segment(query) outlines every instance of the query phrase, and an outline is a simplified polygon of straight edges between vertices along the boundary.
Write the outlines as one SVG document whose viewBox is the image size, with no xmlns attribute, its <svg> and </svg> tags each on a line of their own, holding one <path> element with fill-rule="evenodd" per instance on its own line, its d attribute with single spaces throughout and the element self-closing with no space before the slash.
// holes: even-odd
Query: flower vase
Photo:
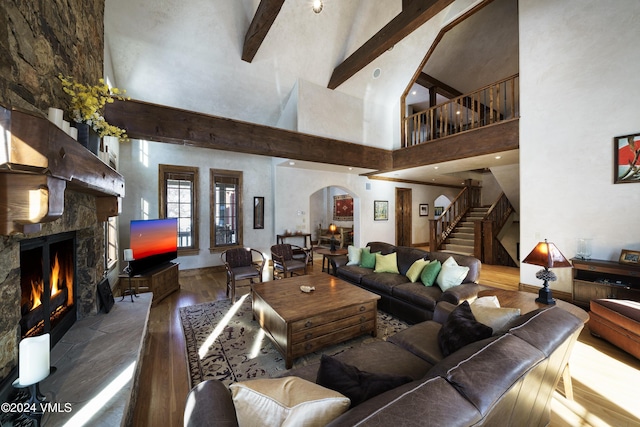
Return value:
<svg viewBox="0 0 640 427">
<path fill-rule="evenodd" d="M 100 137 L 97 132 L 95 132 L 91 126 L 86 123 L 75 123 L 75 126 L 78 130 L 78 142 L 88 149 L 97 156 L 99 151 L 100 143 Z"/>
</svg>

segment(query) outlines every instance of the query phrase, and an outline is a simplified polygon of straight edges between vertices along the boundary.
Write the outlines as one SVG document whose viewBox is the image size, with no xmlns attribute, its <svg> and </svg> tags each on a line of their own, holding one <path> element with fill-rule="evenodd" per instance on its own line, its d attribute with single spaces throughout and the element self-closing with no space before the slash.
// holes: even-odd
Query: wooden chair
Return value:
<svg viewBox="0 0 640 427">
<path fill-rule="evenodd" d="M 240 247 L 226 250 L 221 254 L 221 258 L 225 266 L 227 277 L 227 287 L 226 294 L 228 298 L 231 295 L 231 300 L 235 302 L 236 281 L 248 279 L 252 285 L 256 277 L 261 283 L 265 260 L 264 255 L 255 249 Z M 260 257 L 260 261 L 254 261 L 254 253 Z"/>
<path fill-rule="evenodd" d="M 299 246 L 288 244 L 279 244 L 271 246 L 271 252 L 273 263 L 274 278 L 278 278 L 275 276 L 281 272 L 286 279 L 288 272 L 291 277 L 294 273 L 299 275 L 302 270 L 302 275 L 306 275 L 307 271 L 307 266 L 309 262 L 310 252 Z M 304 253 L 304 258 L 302 259 L 294 258 L 294 253 Z"/>
</svg>

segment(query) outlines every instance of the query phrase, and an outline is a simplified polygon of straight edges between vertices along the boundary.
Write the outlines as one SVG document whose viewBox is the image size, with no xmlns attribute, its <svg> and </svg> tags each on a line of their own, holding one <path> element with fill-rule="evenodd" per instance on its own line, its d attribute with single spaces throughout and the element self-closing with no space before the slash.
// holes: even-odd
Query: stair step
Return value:
<svg viewBox="0 0 640 427">
<path fill-rule="evenodd" d="M 452 237 L 451 237 L 446 240 L 445 244 L 451 244 L 467 246 L 474 247 L 474 241 L 471 237 L 471 239 Z"/>
<path fill-rule="evenodd" d="M 453 229 L 455 230 L 451 233 L 450 233 L 449 237 L 456 238 L 462 238 L 472 240 L 474 240 L 475 236 L 474 233 L 461 231 L 457 229 Z"/>
<path fill-rule="evenodd" d="M 453 253 L 464 255 L 473 255 L 473 248 L 465 247 L 467 246 L 450 245 L 446 244 L 448 245 L 443 245 L 443 247 L 439 251 Z"/>
</svg>

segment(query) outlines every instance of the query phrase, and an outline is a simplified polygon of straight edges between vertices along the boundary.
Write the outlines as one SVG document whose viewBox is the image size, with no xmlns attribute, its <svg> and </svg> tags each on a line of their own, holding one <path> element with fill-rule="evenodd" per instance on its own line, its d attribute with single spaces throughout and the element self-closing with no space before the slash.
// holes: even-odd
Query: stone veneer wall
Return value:
<svg viewBox="0 0 640 427">
<path fill-rule="evenodd" d="M 67 190 L 65 194 L 65 210 L 62 218 L 50 223 L 43 224 L 41 232 L 27 235 L 0 236 L 0 320 L 0 381 L 7 377 L 18 361 L 18 345 L 20 338 L 20 299 L 21 295 L 20 278 L 20 241 L 27 239 L 76 230 L 76 263 L 77 302 L 76 311 L 78 319 L 97 313 L 98 303 L 96 285 L 102 277 L 104 270 L 104 223 L 97 221 L 95 203 L 95 197 L 87 194 L 74 192 Z"/>
<path fill-rule="evenodd" d="M 48 107 L 67 109 L 69 100 L 57 78 L 58 74 L 70 76 L 84 83 L 95 84 L 103 75 L 104 43 L 104 0 L 1 0 L 0 5 L 0 105 L 9 108 L 20 108 L 46 116 Z M 77 271 L 78 293 L 78 318 L 96 312 L 95 283 L 103 272 L 103 224 L 97 222 L 95 212 L 95 200 L 92 196 L 66 191 L 65 198 L 65 211 L 63 217 L 52 223 L 43 225 L 42 232 L 29 237 L 66 231 L 77 230 L 77 259 L 80 266 Z M 19 241 L 26 237 L 22 236 L 0 236 L 0 337 L 0 379 L 5 379 L 17 364 L 19 333 L 20 298 Z"/>
<path fill-rule="evenodd" d="M 0 104 L 7 108 L 16 107 L 46 114 L 49 107 L 66 109 L 69 101 L 67 95 L 63 92 L 57 74 L 72 76 L 79 81 L 94 85 L 103 75 L 104 41 L 104 0 L 1 0 L 0 5 Z"/>
</svg>

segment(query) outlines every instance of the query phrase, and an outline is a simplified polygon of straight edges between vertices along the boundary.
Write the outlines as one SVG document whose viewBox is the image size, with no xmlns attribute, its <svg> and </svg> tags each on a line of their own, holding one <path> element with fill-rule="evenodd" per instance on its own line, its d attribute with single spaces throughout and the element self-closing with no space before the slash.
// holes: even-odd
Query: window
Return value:
<svg viewBox="0 0 640 427">
<path fill-rule="evenodd" d="M 198 169 L 194 167 L 163 165 L 159 165 L 160 199 L 160 218 L 178 218 L 178 251 L 180 255 L 194 254 L 198 252 L 198 220 L 197 215 Z"/>
<path fill-rule="evenodd" d="M 211 248 L 215 249 L 219 248 L 224 249 L 231 246 L 242 246 L 242 232 L 243 228 L 242 217 L 242 172 L 225 170 L 219 170 L 211 169 L 211 238 Z"/>
<path fill-rule="evenodd" d="M 110 217 L 105 223 L 105 264 L 107 271 L 111 270 L 115 266 L 118 259 L 118 222 L 117 217 Z"/>
</svg>

